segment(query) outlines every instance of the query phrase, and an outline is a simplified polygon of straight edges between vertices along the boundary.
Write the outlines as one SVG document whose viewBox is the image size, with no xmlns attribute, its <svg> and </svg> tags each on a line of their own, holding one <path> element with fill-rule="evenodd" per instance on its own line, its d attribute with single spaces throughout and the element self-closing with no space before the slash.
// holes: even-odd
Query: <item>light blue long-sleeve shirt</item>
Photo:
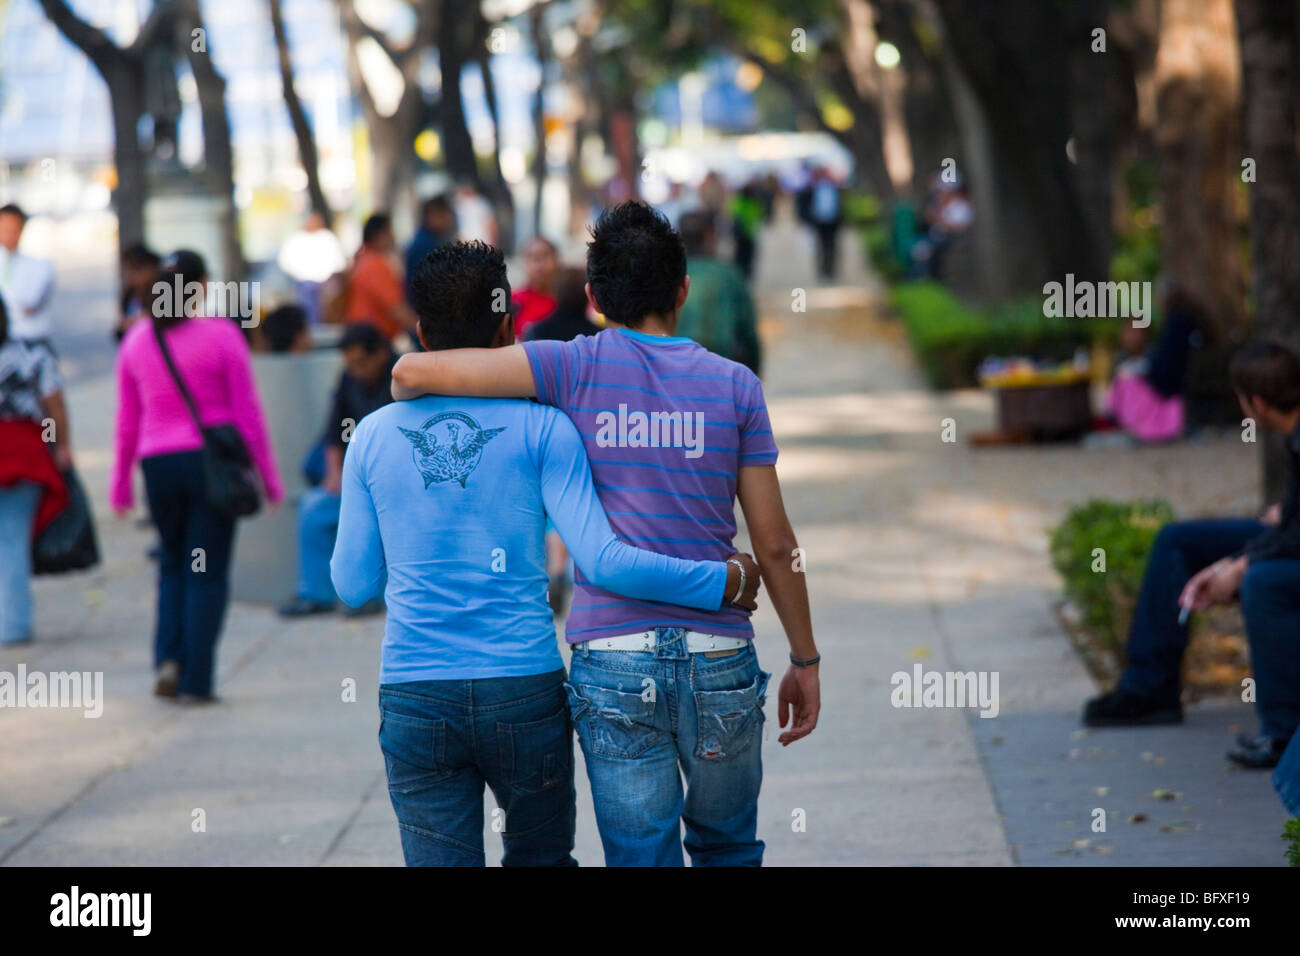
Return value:
<svg viewBox="0 0 1300 956">
<path fill-rule="evenodd" d="M 522 400 L 428 397 L 390 404 L 366 416 L 355 428 L 344 463 L 339 527 L 331 563 L 332 584 L 343 601 L 355 607 L 383 593 L 388 611 L 382 654 L 381 683 L 532 675 L 562 668 L 547 591 L 545 531 L 548 513 L 583 574 L 603 587 L 637 599 L 664 600 L 697 609 L 717 610 L 725 599 L 726 563 L 679 559 L 636 548 L 616 538 L 594 489 L 587 457 L 575 425 L 559 410 Z"/>
</svg>

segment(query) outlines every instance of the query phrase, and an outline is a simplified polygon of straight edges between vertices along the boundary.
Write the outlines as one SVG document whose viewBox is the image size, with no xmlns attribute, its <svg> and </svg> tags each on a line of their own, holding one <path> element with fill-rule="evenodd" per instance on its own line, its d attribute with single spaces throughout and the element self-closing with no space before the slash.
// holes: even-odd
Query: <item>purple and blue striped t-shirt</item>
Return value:
<svg viewBox="0 0 1300 956">
<path fill-rule="evenodd" d="M 739 468 L 774 464 L 778 456 L 758 378 L 744 366 L 715 355 L 688 338 L 654 336 L 622 328 L 572 340 L 524 342 L 539 401 L 558 407 L 575 423 L 588 453 L 596 490 L 617 536 L 631 544 L 681 558 L 720 560 L 732 553 L 736 527 L 734 509 Z M 712 613 L 666 603 L 630 599 L 590 585 L 579 570 L 566 630 L 569 643 L 674 625 L 717 635 L 753 638 L 749 611 L 729 604 Z"/>
</svg>

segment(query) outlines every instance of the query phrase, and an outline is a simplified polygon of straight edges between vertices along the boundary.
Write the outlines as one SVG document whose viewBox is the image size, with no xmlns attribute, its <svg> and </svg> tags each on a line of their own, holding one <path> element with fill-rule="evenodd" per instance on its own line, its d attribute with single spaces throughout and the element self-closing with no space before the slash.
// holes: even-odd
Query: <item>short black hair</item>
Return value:
<svg viewBox="0 0 1300 956">
<path fill-rule="evenodd" d="M 1233 357 L 1229 369 L 1230 383 L 1236 392 L 1248 398 L 1259 398 L 1281 412 L 1288 413 L 1300 407 L 1300 360 L 1294 351 L 1276 341 L 1264 340 L 1247 345 Z"/>
<path fill-rule="evenodd" d="M 426 219 L 435 213 L 454 213 L 453 206 L 447 195 L 445 193 L 434 195 L 423 202 L 421 209 L 421 217 L 422 221 Z"/>
<path fill-rule="evenodd" d="M 363 244 L 370 245 L 379 234 L 391 228 L 391 219 L 387 213 L 373 213 L 363 224 L 362 237 Z"/>
<path fill-rule="evenodd" d="M 348 326 L 339 339 L 338 347 L 341 352 L 359 346 L 368 354 L 374 354 L 382 349 L 390 347 L 388 342 L 376 326 L 368 322 L 356 322 Z"/>
<path fill-rule="evenodd" d="M 290 351 L 296 338 L 307 327 L 307 314 L 301 306 L 291 304 L 278 307 L 265 316 L 261 323 L 262 334 L 271 351 L 275 353 L 284 353 Z"/>
<path fill-rule="evenodd" d="M 445 244 L 430 252 L 417 268 L 411 281 L 411 303 L 418 317 L 420 330 L 429 350 L 489 346 L 509 310 L 511 289 L 507 277 L 504 257 L 499 249 L 480 241 L 459 241 Z"/>
<path fill-rule="evenodd" d="M 25 212 L 17 205 L 13 203 L 8 203 L 0 207 L 0 215 L 16 215 L 25 224 L 28 218 Z"/>
<path fill-rule="evenodd" d="M 142 242 L 136 242 L 127 247 L 123 252 L 121 258 L 122 264 L 127 267 L 156 268 L 161 264 L 161 257 Z"/>
<path fill-rule="evenodd" d="M 662 214 L 643 202 L 627 201 L 605 210 L 594 225 L 588 245 L 587 277 L 598 307 L 609 320 L 633 329 L 640 326 L 648 314 L 674 312 L 678 291 L 686 275 L 686 253 L 681 239 Z"/>
</svg>

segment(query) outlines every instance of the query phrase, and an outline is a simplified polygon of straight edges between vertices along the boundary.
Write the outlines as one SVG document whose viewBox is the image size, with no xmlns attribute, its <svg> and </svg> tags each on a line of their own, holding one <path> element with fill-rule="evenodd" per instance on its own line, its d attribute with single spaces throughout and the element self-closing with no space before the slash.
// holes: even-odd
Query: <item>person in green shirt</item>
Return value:
<svg viewBox="0 0 1300 956">
<path fill-rule="evenodd" d="M 679 314 L 677 334 L 694 340 L 714 353 L 744 365 L 757 375 L 761 374 L 762 351 L 757 328 L 757 316 L 754 303 L 743 277 L 737 269 L 716 257 L 716 231 L 712 214 L 705 211 L 691 211 L 682 216 L 679 231 L 687 251 L 691 293 Z"/>
</svg>

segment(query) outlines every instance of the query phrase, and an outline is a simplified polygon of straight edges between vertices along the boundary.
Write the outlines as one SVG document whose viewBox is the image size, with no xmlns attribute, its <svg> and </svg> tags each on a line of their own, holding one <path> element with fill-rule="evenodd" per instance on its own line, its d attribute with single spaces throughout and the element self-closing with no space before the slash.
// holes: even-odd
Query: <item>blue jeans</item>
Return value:
<svg viewBox="0 0 1300 956">
<path fill-rule="evenodd" d="M 1261 733 L 1277 740 L 1290 740 L 1300 723 L 1300 560 L 1266 560 L 1250 564 L 1241 585 L 1240 600 L 1250 651 L 1251 665 L 1256 687 L 1256 706 Z"/>
<path fill-rule="evenodd" d="M 504 866 L 577 866 L 572 854 L 576 816 L 571 726 L 564 696 L 563 669 L 551 673 L 522 677 L 409 682 L 381 685 L 379 742 L 385 759 L 389 791 L 398 822 L 405 861 L 408 866 L 483 866 L 483 787 L 490 786 L 502 815 L 494 829 L 503 824 Z"/>
<path fill-rule="evenodd" d="M 1183 587 L 1197 572 L 1219 560 L 1240 552 L 1247 542 L 1264 530 L 1264 525 L 1254 520 L 1230 519 L 1207 519 L 1172 523 L 1162 528 L 1156 538 L 1147 563 L 1127 642 L 1127 665 L 1118 685 L 1133 694 L 1172 704 L 1177 702 L 1181 683 L 1181 663 L 1188 639 L 1188 627 L 1178 623 L 1180 611 L 1178 600 Z"/>
<path fill-rule="evenodd" d="M 607 866 L 683 866 L 681 825 L 685 823 L 685 846 L 695 866 L 761 866 L 764 843 L 756 838 L 758 796 L 761 784 L 761 744 L 766 686 L 770 675 L 760 670 L 752 644 L 728 656 L 713 657 L 687 652 L 682 628 L 658 628 L 656 649 L 647 652 L 591 651 L 585 643 L 574 647 L 567 690 L 573 720 L 586 761 Z"/>
<path fill-rule="evenodd" d="M 213 690 L 216 646 L 220 637 L 229 595 L 229 572 L 235 532 L 234 520 L 212 509 L 206 502 L 201 452 L 195 451 L 145 457 L 141 461 L 150 513 L 159 534 L 161 546 L 155 643 L 155 666 L 172 659 L 180 664 L 179 693 L 196 696 L 210 696 Z"/>
<path fill-rule="evenodd" d="M 0 486 L 0 643 L 22 642 L 31 636 L 33 609 L 30 585 L 32 533 L 36 512 L 44 490 L 34 482 L 22 481 L 10 486 Z"/>
<path fill-rule="evenodd" d="M 1300 818 L 1300 734 L 1295 734 L 1292 738 L 1272 776 L 1272 784 L 1289 814 Z"/>
<path fill-rule="evenodd" d="M 326 604 L 335 602 L 338 598 L 331 582 L 330 563 L 338 528 L 341 498 L 321 488 L 312 488 L 303 493 L 299 500 L 298 513 L 298 544 L 299 566 L 298 597 Z"/>
<path fill-rule="evenodd" d="M 1187 627 L 1178 625 L 1178 596 L 1191 576 L 1218 560 L 1236 554 L 1266 527 L 1256 520 L 1210 519 L 1169 524 L 1159 532 L 1149 558 L 1129 637 L 1127 667 L 1119 682 L 1123 689 L 1157 700 L 1176 702 L 1179 693 L 1182 656 L 1188 640 Z M 1256 684 L 1256 704 L 1262 733 L 1280 740 L 1289 739 L 1300 724 L 1300 606 L 1300 560 L 1265 560 L 1251 564 L 1242 582 L 1240 600 Z"/>
</svg>

